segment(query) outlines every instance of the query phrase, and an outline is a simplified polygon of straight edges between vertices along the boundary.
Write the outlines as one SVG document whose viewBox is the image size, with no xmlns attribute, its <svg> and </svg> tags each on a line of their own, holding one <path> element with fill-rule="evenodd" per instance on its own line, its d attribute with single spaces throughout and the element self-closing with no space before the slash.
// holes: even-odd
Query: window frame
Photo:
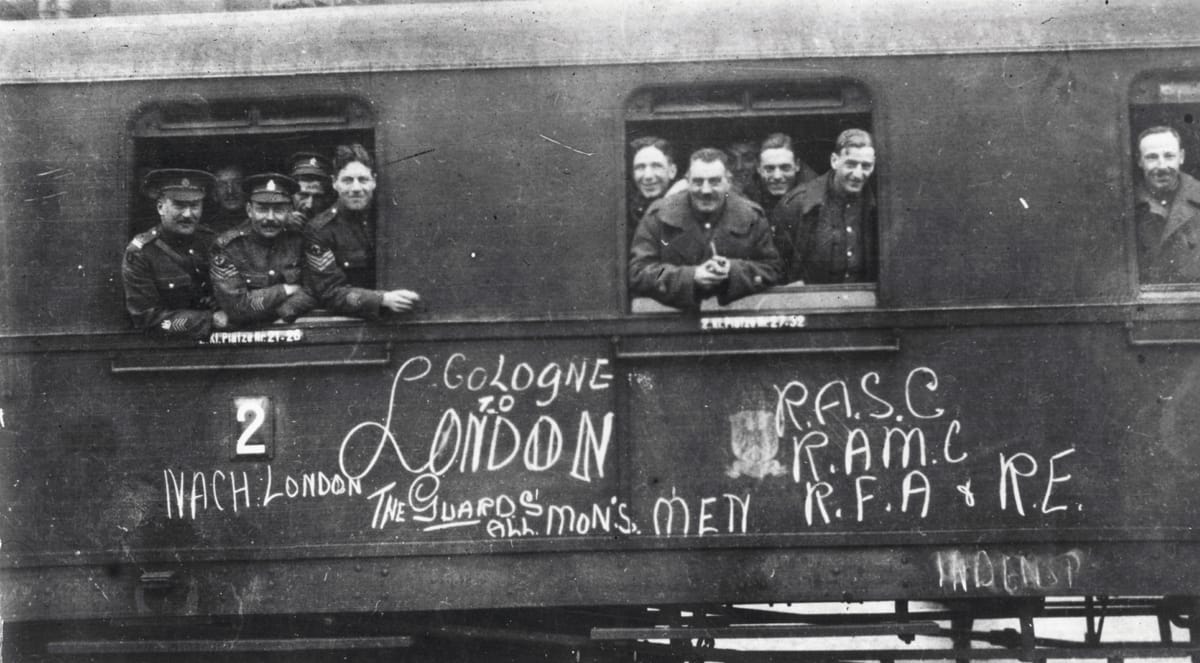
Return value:
<svg viewBox="0 0 1200 663">
<path fill-rule="evenodd" d="M 294 143 L 304 134 L 318 134 L 328 137 L 324 142 L 332 146 L 346 142 L 362 142 L 376 160 L 376 179 L 382 179 L 379 164 L 383 163 L 378 118 L 367 100 L 357 96 L 329 94 L 294 96 L 243 96 L 213 99 L 183 98 L 158 98 L 143 103 L 130 115 L 128 136 L 130 160 L 129 214 L 125 232 L 131 237 L 146 229 L 137 227 L 146 203 L 141 191 L 141 178 L 147 168 L 144 158 L 155 142 L 197 142 L 215 146 L 224 141 L 249 136 L 261 141 L 268 137 L 290 136 Z M 362 320 L 317 309 L 286 325 L 273 323 L 237 331 L 290 327 L 318 327 L 360 325 Z M 375 217 L 375 268 L 377 284 L 383 270 L 377 190 L 373 213 Z M 266 159 L 282 170 L 288 155 L 297 150 L 286 148 Z M 208 170 L 208 165 L 182 160 L 189 165 L 178 165 L 174 162 L 157 164 L 152 168 L 193 167 Z M 239 152 L 248 151 L 244 147 L 226 150 L 234 161 Z M 307 114 L 293 111 L 315 108 L 319 112 Z M 248 176 L 261 171 L 243 166 Z M 331 182 L 330 196 L 336 201 Z"/>
<path fill-rule="evenodd" d="M 628 224 L 633 155 L 628 148 L 631 141 L 642 135 L 659 135 L 666 132 L 638 131 L 651 125 L 692 123 L 766 125 L 771 122 L 793 126 L 819 118 L 841 130 L 852 127 L 865 129 L 879 143 L 877 99 L 863 80 L 849 77 L 832 76 L 808 79 L 765 79 L 734 81 L 710 80 L 691 83 L 658 83 L 636 87 L 626 98 L 620 122 L 622 193 L 619 230 L 622 286 L 620 304 L 624 315 L 636 318 L 679 315 L 682 311 L 662 304 L 649 297 L 634 296 L 629 289 L 629 250 L 633 229 Z M 880 274 L 879 227 L 873 259 L 876 269 L 876 280 L 841 284 L 783 284 L 720 307 L 712 297 L 703 301 L 700 310 L 703 315 L 740 315 L 763 312 L 795 313 L 822 310 L 877 310 Z M 686 153 L 670 136 L 662 136 L 674 144 L 678 178 L 686 171 Z M 827 161 L 815 163 L 812 157 L 805 158 L 799 145 L 796 156 L 822 175 L 829 169 Z M 879 179 L 881 169 L 877 166 L 872 181 L 878 215 L 882 216 Z M 833 143 L 837 133 L 810 141 L 819 145 Z M 794 130 L 775 128 L 783 131 L 797 140 Z"/>
<path fill-rule="evenodd" d="M 1141 72 L 1134 77 L 1130 86 L 1127 107 L 1129 136 L 1128 171 L 1131 175 L 1127 207 L 1131 222 L 1130 280 L 1138 301 L 1150 303 L 1200 303 L 1200 279 L 1193 282 L 1181 281 L 1147 282 L 1142 279 L 1142 252 L 1139 238 L 1137 193 L 1143 176 L 1138 165 L 1139 155 L 1138 135 L 1147 128 L 1159 125 L 1170 126 L 1181 134 L 1181 148 L 1187 157 L 1189 143 L 1193 146 L 1192 153 L 1200 157 L 1200 69 L 1187 70 L 1154 70 Z M 1185 159 L 1180 171 L 1200 180 L 1200 161 Z M 1189 106 L 1194 110 L 1184 113 L 1181 123 L 1164 120 L 1171 113 Z"/>
</svg>

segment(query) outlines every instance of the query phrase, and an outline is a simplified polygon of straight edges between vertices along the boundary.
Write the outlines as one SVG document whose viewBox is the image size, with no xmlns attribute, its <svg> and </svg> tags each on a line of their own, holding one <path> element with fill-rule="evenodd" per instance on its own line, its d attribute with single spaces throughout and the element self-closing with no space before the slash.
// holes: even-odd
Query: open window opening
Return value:
<svg viewBox="0 0 1200 663">
<path fill-rule="evenodd" d="M 199 101 L 190 100 L 155 103 L 145 106 L 133 121 L 134 170 L 131 190 L 131 235 L 144 231 L 158 223 L 154 203 L 141 196 L 140 184 L 145 172 L 161 168 L 188 168 L 204 170 L 217 175 L 224 169 L 236 167 L 245 175 L 266 172 L 290 173 L 288 158 L 296 152 L 315 152 L 331 160 L 337 144 L 359 143 L 374 153 L 374 124 L 366 106 L 356 100 L 339 98 Z M 204 219 L 216 232 L 245 218 L 244 201 L 222 193 L 219 185 L 205 202 Z"/>
<path fill-rule="evenodd" d="M 849 129 L 861 129 L 873 135 L 872 101 L 865 87 L 851 80 L 807 82 L 772 82 L 653 87 L 637 90 L 627 103 L 625 124 L 627 203 L 626 228 L 627 250 L 632 243 L 639 223 L 653 202 L 670 195 L 688 196 L 686 174 L 691 154 L 708 146 L 723 151 L 728 158 L 733 191 L 761 206 L 774 227 L 779 221 L 778 201 L 805 182 L 825 181 L 838 135 Z M 700 304 L 701 311 L 781 310 L 874 307 L 877 266 L 876 221 L 870 223 L 871 236 L 850 246 L 863 252 L 854 260 L 866 266 L 841 281 L 808 282 L 796 276 L 761 293 L 718 304 L 718 298 L 705 298 Z M 669 182 L 657 184 L 640 176 L 638 153 L 655 138 L 665 141 L 671 166 Z M 786 136 L 796 161 L 791 177 L 763 170 L 779 155 L 777 151 L 761 162 L 765 140 L 769 150 L 779 144 L 779 134 Z M 632 313 L 665 313 L 679 310 L 635 289 L 629 297 Z M 866 195 L 873 196 L 875 177 L 871 177 Z"/>
<path fill-rule="evenodd" d="M 289 156 L 299 152 L 313 152 L 332 161 L 336 145 L 358 143 L 375 154 L 374 122 L 366 105 L 357 100 L 342 98 L 304 98 L 294 99 L 201 101 L 197 100 L 158 102 L 143 107 L 133 121 L 133 169 L 130 191 L 130 237 L 153 227 L 159 222 L 155 204 L 141 194 L 141 181 L 148 171 L 164 168 L 184 168 L 204 170 L 218 176 L 218 184 L 205 201 L 202 221 L 218 234 L 246 220 L 245 201 L 239 190 L 221 185 L 221 180 L 231 180 L 234 168 L 242 177 L 264 172 L 290 173 Z M 336 196 L 330 188 L 322 204 L 326 207 L 334 203 Z"/>
<path fill-rule="evenodd" d="M 1136 80 L 1132 88 L 1130 114 L 1130 149 L 1133 180 L 1133 200 L 1138 278 L 1142 299 L 1200 300 L 1200 72 L 1164 72 L 1145 75 Z"/>
<path fill-rule="evenodd" d="M 176 100 L 153 102 L 142 107 L 131 122 L 133 166 L 130 189 L 130 222 L 127 230 L 130 237 L 155 227 L 160 221 L 155 202 L 143 196 L 141 184 L 146 173 L 156 169 L 177 168 L 204 170 L 216 176 L 215 186 L 204 201 L 201 220 L 217 237 L 248 222 L 247 201 L 241 179 L 267 171 L 291 176 L 295 163 L 291 157 L 302 152 L 314 153 L 332 163 L 337 145 L 360 144 L 377 159 L 373 117 L 366 104 L 357 99 L 337 97 L 307 97 L 278 99 Z M 297 222 L 307 223 L 338 200 L 330 182 L 325 182 L 324 195 L 293 197 L 307 208 Z M 376 284 L 377 250 L 363 251 L 362 266 L 346 264 L 348 276 L 353 265 L 356 284 L 369 289 Z M 317 308 L 303 315 L 305 321 L 345 322 L 350 319 Z M 375 210 L 371 207 L 362 225 L 370 238 L 362 243 L 367 247 L 379 247 L 375 237 Z M 303 195 L 306 182 L 299 182 Z M 322 180 L 309 174 L 312 181 Z"/>
</svg>

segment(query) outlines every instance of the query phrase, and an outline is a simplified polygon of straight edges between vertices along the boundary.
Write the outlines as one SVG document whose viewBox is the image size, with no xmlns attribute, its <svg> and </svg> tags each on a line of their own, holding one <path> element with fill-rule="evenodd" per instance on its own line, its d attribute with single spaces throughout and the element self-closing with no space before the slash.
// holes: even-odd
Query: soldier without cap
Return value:
<svg viewBox="0 0 1200 663">
<path fill-rule="evenodd" d="M 699 309 L 703 299 L 715 296 L 722 305 L 765 289 L 777 282 L 779 275 L 779 256 L 771 242 L 770 227 L 760 206 L 732 192 L 727 157 L 720 149 L 704 148 L 691 155 L 687 177 L 688 191 L 668 195 L 652 204 L 639 225 L 632 241 L 629 273 L 631 292 L 636 295 L 651 297 L 666 305 L 682 309 Z"/>
<path fill-rule="evenodd" d="M 753 199 L 761 205 L 769 218 L 773 218 L 774 211 L 783 197 L 796 186 L 818 178 L 817 173 L 797 156 L 791 137 L 782 133 L 773 133 L 764 140 L 759 151 L 756 169 L 760 184 L 759 197 Z"/>
<path fill-rule="evenodd" d="M 847 129 L 837 136 L 834 152 L 830 155 L 831 170 L 824 175 L 795 187 L 784 196 L 772 216 L 775 243 L 784 261 L 785 283 L 848 283 L 873 281 L 876 275 L 876 252 L 877 212 L 874 196 L 869 184 L 876 162 L 876 155 L 871 134 L 861 129 Z"/>
<path fill-rule="evenodd" d="M 219 235 L 239 225 L 245 218 L 244 172 L 242 167 L 236 164 L 227 164 L 213 171 L 215 180 L 210 193 L 212 207 L 205 219 L 206 225 Z"/>
<path fill-rule="evenodd" d="M 142 191 L 155 200 L 160 222 L 156 227 L 135 237 L 126 248 L 122 270 L 126 307 L 136 327 L 152 334 L 170 336 L 185 336 L 197 339 L 205 338 L 213 328 L 222 329 L 229 323 L 226 313 L 217 309 L 208 289 L 208 252 L 213 239 L 213 232 L 200 223 L 204 199 L 213 182 L 213 176 L 204 171 L 177 169 L 153 170 L 145 176 Z"/>
<path fill-rule="evenodd" d="M 291 322 L 316 306 L 316 300 L 301 284 L 304 241 L 302 234 L 288 229 L 288 220 L 292 213 L 292 196 L 298 189 L 296 182 L 289 177 L 276 173 L 265 173 L 246 178 L 245 185 L 249 201 L 246 206 L 247 220 L 236 228 L 220 235 L 214 243 L 210 271 L 216 299 L 235 324 L 276 321 Z"/>
<path fill-rule="evenodd" d="M 1185 156 L 1179 131 L 1167 126 L 1156 126 L 1145 130 L 1138 136 L 1138 165 L 1142 173 L 1136 189 L 1135 210 L 1139 250 L 1140 277 L 1143 283 L 1192 283 L 1200 281 L 1200 181 L 1181 171 Z"/>
<path fill-rule="evenodd" d="M 627 196 L 628 226 L 631 232 L 635 228 L 651 205 L 672 191 L 672 185 L 675 180 L 677 169 L 673 156 L 673 148 L 667 140 L 652 136 L 645 136 L 632 141 L 629 146 L 632 153 L 630 189 Z"/>
<path fill-rule="evenodd" d="M 408 312 L 421 305 L 421 298 L 416 292 L 404 289 L 374 290 L 374 227 L 370 210 L 373 204 L 376 181 L 372 157 L 361 144 L 339 145 L 335 154 L 333 187 L 338 196 L 337 202 L 327 210 L 315 216 L 306 230 L 308 238 L 306 282 L 320 300 L 322 306 L 332 312 L 376 320 L 388 312 L 397 313 Z"/>
<path fill-rule="evenodd" d="M 727 145 L 724 149 L 730 160 L 730 174 L 733 191 L 753 201 L 758 202 L 759 188 L 756 178 L 759 156 L 759 149 L 757 145 L 748 141 L 740 140 Z"/>
</svg>

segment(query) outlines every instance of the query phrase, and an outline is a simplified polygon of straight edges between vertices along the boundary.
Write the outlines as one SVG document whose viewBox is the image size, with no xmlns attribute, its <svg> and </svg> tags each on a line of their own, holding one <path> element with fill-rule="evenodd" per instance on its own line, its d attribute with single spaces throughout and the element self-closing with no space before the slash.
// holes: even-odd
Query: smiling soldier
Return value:
<svg viewBox="0 0 1200 663">
<path fill-rule="evenodd" d="M 335 313 L 377 320 L 395 313 L 408 313 L 423 306 L 419 293 L 406 289 L 375 289 L 375 231 L 371 209 L 374 203 L 377 182 L 373 158 L 362 145 L 354 144 L 337 146 L 334 161 L 333 188 L 339 198 L 333 206 L 314 217 L 305 230 L 308 241 L 306 281 L 325 309 Z"/>
<path fill-rule="evenodd" d="M 631 165 L 631 185 L 627 200 L 629 229 L 635 228 L 651 205 L 669 192 L 675 179 L 677 169 L 673 156 L 673 148 L 667 140 L 653 136 L 645 136 L 630 142 L 630 149 L 633 155 Z"/>
<path fill-rule="evenodd" d="M 817 173 L 797 157 L 792 139 L 784 133 L 773 133 L 763 141 L 757 160 L 756 168 L 761 186 L 759 197 L 754 198 L 764 209 L 769 218 L 785 194 L 797 185 L 817 178 Z"/>
<path fill-rule="evenodd" d="M 213 232 L 200 222 L 204 198 L 214 182 L 212 175 L 201 170 L 164 169 L 150 172 L 145 176 L 142 189 L 144 194 L 155 200 L 160 222 L 158 226 L 135 237 L 126 248 L 122 271 L 126 308 L 137 328 L 158 335 L 187 336 L 198 339 L 206 337 L 213 328 L 224 328 L 228 321 L 226 314 L 218 310 L 208 290 L 208 252 L 213 239 Z"/>
<path fill-rule="evenodd" d="M 875 150 L 870 134 L 860 129 L 849 129 L 838 135 L 831 158 L 831 170 L 822 176 L 796 187 L 781 200 L 773 218 L 776 244 L 785 264 L 785 282 L 828 283 L 863 282 L 875 279 L 875 249 L 877 220 L 875 200 L 868 183 L 875 166 Z"/>
<path fill-rule="evenodd" d="M 290 322 L 317 305 L 315 298 L 301 285 L 303 252 L 305 244 L 303 234 L 288 229 L 288 221 L 292 213 L 292 197 L 299 187 L 291 178 L 275 173 L 266 173 L 246 178 L 245 185 L 249 201 L 246 205 L 247 220 L 238 227 L 219 236 L 214 244 L 210 270 L 215 295 L 218 302 L 236 324 L 277 321 Z"/>
<path fill-rule="evenodd" d="M 1135 209 L 1139 245 L 1140 273 L 1142 281 L 1150 283 L 1193 282 L 1200 281 L 1200 182 L 1180 170 L 1185 156 L 1179 133 L 1171 127 L 1158 126 L 1142 131 L 1138 141 L 1138 164 L 1143 176 L 1137 187 Z"/>
<path fill-rule="evenodd" d="M 761 207 L 739 195 L 730 195 L 732 186 L 726 153 L 713 148 L 704 148 L 691 155 L 687 177 L 688 191 L 671 194 L 651 205 L 638 227 L 631 246 L 630 283 L 632 294 L 651 297 L 664 304 L 683 309 L 697 309 L 703 299 L 716 296 L 721 305 L 761 291 L 777 282 L 779 272 L 779 257 L 771 241 L 769 226 Z"/>
</svg>

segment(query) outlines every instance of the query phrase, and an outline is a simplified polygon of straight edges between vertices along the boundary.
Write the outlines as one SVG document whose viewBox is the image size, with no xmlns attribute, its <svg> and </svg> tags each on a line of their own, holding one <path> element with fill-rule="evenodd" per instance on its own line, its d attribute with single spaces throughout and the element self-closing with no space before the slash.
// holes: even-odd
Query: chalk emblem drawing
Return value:
<svg viewBox="0 0 1200 663">
<path fill-rule="evenodd" d="M 731 478 L 746 476 L 761 479 L 767 476 L 782 476 L 787 471 L 776 457 L 779 450 L 779 440 L 776 433 L 773 413 L 765 410 L 743 410 L 729 416 L 731 435 L 730 441 L 735 460 L 725 473 Z"/>
</svg>

